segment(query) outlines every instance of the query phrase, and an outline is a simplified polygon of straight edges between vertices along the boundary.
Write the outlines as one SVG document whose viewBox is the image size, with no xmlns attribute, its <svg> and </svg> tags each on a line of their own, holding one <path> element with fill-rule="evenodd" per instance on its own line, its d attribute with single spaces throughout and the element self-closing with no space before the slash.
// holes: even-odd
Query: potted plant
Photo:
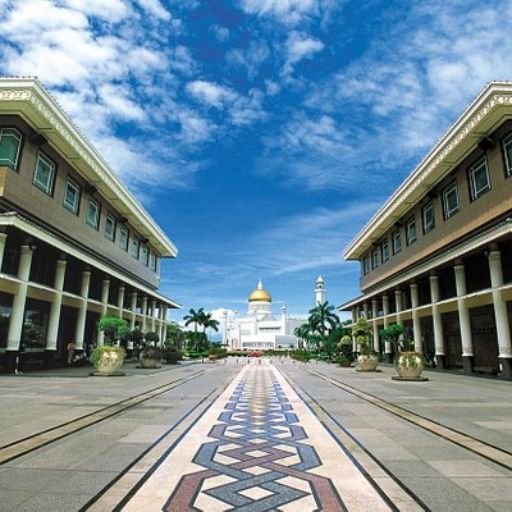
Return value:
<svg viewBox="0 0 512 512">
<path fill-rule="evenodd" d="M 409 380 L 424 381 L 429 379 L 420 376 L 425 366 L 425 358 L 421 353 L 414 351 L 414 341 L 410 339 L 403 339 L 404 328 L 401 324 L 393 323 L 382 331 L 382 336 L 384 340 L 391 343 L 395 352 L 394 363 L 394 367 L 399 376 L 391 377 L 395 380 Z"/>
<path fill-rule="evenodd" d="M 95 347 L 90 356 L 90 360 L 96 369 L 95 375 L 107 376 L 120 375 L 125 375 L 121 370 L 126 354 L 125 349 L 117 344 L 122 336 L 126 336 L 129 331 L 128 322 L 122 318 L 106 315 L 100 319 L 99 328 L 104 334 L 104 343 Z"/>
<path fill-rule="evenodd" d="M 350 335 L 342 336 L 338 345 L 338 349 L 340 353 L 336 360 L 341 367 L 350 367 L 353 361 L 352 348 L 352 339 Z"/>
<path fill-rule="evenodd" d="M 365 372 L 370 371 L 376 371 L 379 361 L 377 353 L 371 348 L 371 329 L 368 321 L 364 318 L 360 318 L 354 326 L 352 330 L 352 334 L 355 339 L 358 346 L 360 354 L 357 359 L 358 363 L 356 370 Z"/>
<path fill-rule="evenodd" d="M 173 344 L 171 340 L 166 340 L 164 343 L 164 347 L 162 351 L 162 355 L 167 364 L 178 364 L 178 362 L 182 360 L 182 353 L 178 350 L 177 346 Z"/>
<path fill-rule="evenodd" d="M 155 332 L 149 332 L 145 333 L 144 337 L 144 341 L 142 344 L 142 349 L 140 353 L 139 360 L 141 368 L 150 368 L 152 369 L 161 367 L 161 363 L 162 353 L 161 348 L 158 344 L 160 339 L 159 335 Z"/>
</svg>

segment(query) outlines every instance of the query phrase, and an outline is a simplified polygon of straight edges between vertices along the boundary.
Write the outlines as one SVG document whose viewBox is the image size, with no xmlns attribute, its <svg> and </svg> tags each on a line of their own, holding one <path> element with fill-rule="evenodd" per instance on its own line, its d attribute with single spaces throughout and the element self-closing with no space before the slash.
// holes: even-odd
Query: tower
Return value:
<svg viewBox="0 0 512 512">
<path fill-rule="evenodd" d="M 318 305 L 323 303 L 326 301 L 326 297 L 325 282 L 322 276 L 320 276 L 316 279 L 315 294 L 315 305 Z"/>
</svg>

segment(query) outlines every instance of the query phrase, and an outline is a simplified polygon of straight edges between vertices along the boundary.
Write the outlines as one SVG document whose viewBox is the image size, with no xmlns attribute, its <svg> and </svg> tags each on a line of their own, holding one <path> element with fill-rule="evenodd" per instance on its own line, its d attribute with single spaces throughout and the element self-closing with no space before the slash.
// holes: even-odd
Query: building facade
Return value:
<svg viewBox="0 0 512 512">
<path fill-rule="evenodd" d="M 338 309 L 352 311 L 354 322 L 363 315 L 373 323 L 374 347 L 390 360 L 393 348 L 379 342 L 379 331 L 395 321 L 404 325 L 407 337 L 414 339 L 416 349 L 435 361 L 439 367 L 463 368 L 465 372 L 489 372 L 512 379 L 511 327 L 512 323 L 512 83 L 493 82 L 488 84 L 450 129 L 371 219 L 345 250 L 345 259 L 360 261 L 362 295 L 341 305 Z"/>
<path fill-rule="evenodd" d="M 260 279 L 256 289 L 248 297 L 248 311 L 246 317 L 236 317 L 227 321 L 226 340 L 229 350 L 263 350 L 292 349 L 297 347 L 298 340 L 294 333 L 295 328 L 299 326 L 303 321 L 289 316 L 286 306 L 282 306 L 280 315 L 274 315 L 272 311 L 272 301 L 270 293 L 265 290 Z"/>
<path fill-rule="evenodd" d="M 176 302 L 161 295 L 158 291 L 161 258 L 175 258 L 177 249 L 155 222 L 129 192 L 101 157 L 36 79 L 0 79 L 0 361 L 4 370 L 10 371 L 21 351 L 25 358 L 43 360 L 49 365 L 64 357 L 67 344 L 74 340 L 78 351 L 93 343 L 102 343 L 102 333 L 98 333 L 97 322 L 104 313 L 126 318 L 132 328 L 137 326 L 144 331 L 157 331 L 164 337 L 167 309 L 179 307 Z"/>
</svg>

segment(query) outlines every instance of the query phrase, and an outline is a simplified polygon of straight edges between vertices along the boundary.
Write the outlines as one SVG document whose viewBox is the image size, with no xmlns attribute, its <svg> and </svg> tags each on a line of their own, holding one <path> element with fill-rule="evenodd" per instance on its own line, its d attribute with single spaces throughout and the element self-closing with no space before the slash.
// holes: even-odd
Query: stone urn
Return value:
<svg viewBox="0 0 512 512">
<path fill-rule="evenodd" d="M 161 366 L 162 351 L 161 351 L 160 347 L 148 347 L 143 349 L 140 355 L 139 362 L 141 368 L 149 369 L 153 369 L 160 368 Z"/>
<path fill-rule="evenodd" d="M 357 360 L 358 362 L 357 370 L 365 372 L 376 371 L 379 362 L 378 355 L 369 353 L 371 354 L 363 354 L 359 355 Z"/>
<path fill-rule="evenodd" d="M 409 351 L 407 352 L 399 352 L 394 361 L 394 365 L 395 369 L 398 374 L 398 378 L 404 380 L 428 380 L 421 377 L 421 375 L 425 366 L 425 360 L 422 354 L 414 351 Z"/>
<path fill-rule="evenodd" d="M 96 369 L 95 375 L 111 376 L 116 375 L 125 375 L 121 370 L 126 354 L 125 350 L 121 347 L 117 346 L 104 345 L 102 346 L 96 347 L 92 355 L 91 360 Z"/>
</svg>

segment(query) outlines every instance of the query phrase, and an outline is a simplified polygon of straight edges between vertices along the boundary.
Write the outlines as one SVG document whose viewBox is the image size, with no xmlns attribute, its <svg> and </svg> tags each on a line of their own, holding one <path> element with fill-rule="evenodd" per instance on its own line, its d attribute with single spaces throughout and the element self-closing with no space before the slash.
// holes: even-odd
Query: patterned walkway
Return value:
<svg viewBox="0 0 512 512">
<path fill-rule="evenodd" d="M 162 463 L 123 510 L 130 511 L 150 510 L 172 512 L 202 511 L 287 512 L 370 510 L 377 512 L 389 509 L 377 493 L 274 366 L 264 363 L 245 366 L 231 384 Z"/>
</svg>

